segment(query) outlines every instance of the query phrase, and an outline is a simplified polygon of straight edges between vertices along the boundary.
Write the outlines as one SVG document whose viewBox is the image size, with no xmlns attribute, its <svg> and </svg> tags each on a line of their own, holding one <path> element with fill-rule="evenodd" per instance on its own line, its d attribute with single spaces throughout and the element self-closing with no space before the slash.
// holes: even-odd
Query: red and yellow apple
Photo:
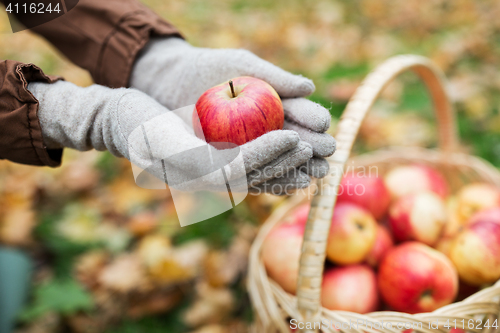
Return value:
<svg viewBox="0 0 500 333">
<path fill-rule="evenodd" d="M 466 223 L 467 225 L 482 221 L 488 221 L 500 224 L 500 207 L 495 207 L 493 208 L 486 209 L 478 212 L 473 215 L 469 219 Z"/>
<path fill-rule="evenodd" d="M 436 244 L 442 233 L 447 220 L 446 207 L 442 199 L 435 192 L 425 191 L 411 194 L 400 197 L 391 207 L 389 211 L 389 222 L 393 235 L 397 241 L 416 240 L 431 246 Z"/>
<path fill-rule="evenodd" d="M 321 300 L 323 307 L 332 310 L 348 311 L 360 313 L 367 313 L 376 311 L 379 301 L 376 276 L 373 270 L 367 265 L 349 265 L 351 266 L 337 267 L 329 269 L 324 272 L 321 293 Z"/>
<path fill-rule="evenodd" d="M 458 290 L 458 277 L 456 269 L 447 257 L 438 251 L 418 242 L 406 242 L 390 250 L 386 255 L 379 266 L 378 281 L 379 290 L 384 301 L 392 308 L 397 311 L 410 313 L 429 312 L 451 303 L 456 297 Z"/>
<path fill-rule="evenodd" d="M 449 252 L 449 256 L 456 268 L 461 279 L 467 283 L 476 286 L 494 282 L 500 279 L 500 223 L 494 222 L 487 219 L 483 220 L 475 219 L 475 222 L 466 226 L 463 231 L 458 234 L 451 245 Z"/>
<path fill-rule="evenodd" d="M 377 223 L 371 214 L 363 208 L 357 205 L 350 203 L 338 203 L 334 209 L 326 250 L 327 258 L 333 262 L 345 265 L 359 263 L 365 260 L 375 241 L 377 229 Z"/>
<path fill-rule="evenodd" d="M 374 267 L 378 266 L 378 265 L 385 255 L 394 245 L 392 237 L 390 233 L 386 227 L 382 225 L 378 225 L 377 229 L 375 242 L 367 256 L 365 260 L 368 264 Z"/>
<path fill-rule="evenodd" d="M 461 222 L 463 224 L 467 223 L 468 219 L 477 212 L 486 209 L 500 206 L 500 190 L 492 185 L 484 183 L 472 183 L 474 184 L 469 184 L 461 188 L 457 195 L 457 201 L 458 215 Z"/>
<path fill-rule="evenodd" d="M 232 143 L 238 145 L 251 141 L 264 134 L 274 130 L 279 130 L 283 128 L 284 120 L 284 112 L 281 100 L 274 88 L 267 83 L 259 79 L 251 77 L 238 77 L 211 88 L 201 95 L 196 104 L 196 109 L 193 113 L 193 127 L 196 135 L 208 142 L 217 142 Z"/>
<path fill-rule="evenodd" d="M 274 227 L 267 236 L 264 241 L 262 247 L 262 256 L 268 275 L 286 291 L 293 294 L 296 292 L 297 281 L 298 277 L 299 261 L 301 253 L 301 249 L 305 227 L 304 223 L 283 223 Z"/>
<path fill-rule="evenodd" d="M 431 191 L 437 194 L 442 198 L 445 198 L 448 193 L 448 186 L 444 177 L 437 171 L 425 165 L 408 165 L 406 166 L 400 166 L 393 169 L 387 173 L 384 179 L 386 185 L 393 198 L 398 198 L 405 195 L 422 191 Z"/>
<path fill-rule="evenodd" d="M 349 174 L 344 176 L 340 185 L 337 202 L 352 202 L 366 209 L 377 219 L 382 218 L 386 213 L 391 200 L 390 194 L 385 185 L 383 179 L 377 176 L 360 176 L 352 174 Z"/>
<path fill-rule="evenodd" d="M 443 237 L 439 239 L 437 243 L 433 246 L 434 248 L 448 257 L 449 257 L 451 246 L 453 242 L 453 237 L 451 237 L 443 236 Z"/>
<path fill-rule="evenodd" d="M 305 225 L 307 221 L 308 216 L 310 209 L 310 203 L 306 203 L 299 206 L 294 209 L 285 217 L 285 221 L 288 223 Z"/>
</svg>

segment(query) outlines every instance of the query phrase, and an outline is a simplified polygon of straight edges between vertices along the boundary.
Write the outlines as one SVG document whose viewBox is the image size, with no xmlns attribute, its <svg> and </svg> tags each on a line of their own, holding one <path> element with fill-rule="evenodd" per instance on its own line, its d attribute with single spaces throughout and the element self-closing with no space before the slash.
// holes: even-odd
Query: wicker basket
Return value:
<svg viewBox="0 0 500 333">
<path fill-rule="evenodd" d="M 400 332 L 404 330 L 401 325 L 406 322 L 420 332 L 448 332 L 450 328 L 444 327 L 449 319 L 452 326 L 455 319 L 459 328 L 463 318 L 467 331 L 475 332 L 479 331 L 490 332 L 500 331 L 495 328 L 479 328 L 476 321 L 489 319 L 490 324 L 496 320 L 500 325 L 500 281 L 460 302 L 454 303 L 430 313 L 411 314 L 383 311 L 364 315 L 341 311 L 331 311 L 321 307 L 320 294 L 325 255 L 326 243 L 338 187 L 352 147 L 362 121 L 385 86 L 394 78 L 404 71 L 413 70 L 427 86 L 432 98 L 439 130 L 439 150 L 416 148 L 391 148 L 359 156 L 349 161 L 349 166 L 367 166 L 376 165 L 382 175 L 387 168 L 395 165 L 416 162 L 430 165 L 442 171 L 454 191 L 467 182 L 477 181 L 488 182 L 500 187 L 500 173 L 491 165 L 482 159 L 459 153 L 455 116 L 447 94 L 444 76 L 432 62 L 421 56 L 406 55 L 390 58 L 367 77 L 349 102 L 339 122 L 336 135 L 337 151 L 329 160 L 331 171 L 327 177 L 317 181 L 317 190 L 313 198 L 303 241 L 296 296 L 287 293 L 277 284 L 268 277 L 260 255 L 263 240 L 272 228 L 292 209 L 306 200 L 305 196 L 294 196 L 277 209 L 262 227 L 251 249 L 249 267 L 248 286 L 256 317 L 252 330 L 256 332 L 290 332 L 290 319 L 312 326 L 316 323 L 316 327 L 311 329 L 301 329 L 300 332 L 318 332 L 318 325 L 323 320 L 333 323 L 346 323 L 365 320 L 372 325 L 343 327 L 337 330 L 344 332 Z M 329 325 L 320 329 L 324 332 L 338 331 Z"/>
</svg>

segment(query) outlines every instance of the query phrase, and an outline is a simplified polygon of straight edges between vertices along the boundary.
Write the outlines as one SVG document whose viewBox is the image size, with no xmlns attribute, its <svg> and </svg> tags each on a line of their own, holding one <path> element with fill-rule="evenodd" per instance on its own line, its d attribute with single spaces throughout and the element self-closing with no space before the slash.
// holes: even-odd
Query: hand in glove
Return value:
<svg viewBox="0 0 500 333">
<path fill-rule="evenodd" d="M 142 91 L 152 97 L 171 110 L 194 104 L 204 91 L 218 84 L 238 76 L 252 76 L 268 82 L 278 93 L 282 99 L 285 115 L 284 129 L 296 131 L 299 135 L 300 140 L 311 145 L 313 156 L 305 170 L 317 177 L 323 177 L 328 172 L 328 164 L 323 158 L 333 154 L 335 149 L 335 140 L 329 135 L 324 132 L 330 127 L 330 114 L 325 108 L 302 97 L 312 94 L 315 88 L 311 80 L 300 76 L 294 75 L 281 69 L 245 50 L 196 48 L 179 38 L 155 38 L 142 51 L 135 64 L 132 73 L 130 83 L 132 87 Z M 295 170 L 295 174 L 306 180 L 306 175 L 300 171 Z M 280 182 L 287 183 L 286 176 Z M 184 119 L 189 125 L 191 119 Z"/>
<path fill-rule="evenodd" d="M 310 144 L 300 141 L 298 133 L 288 130 L 270 132 L 240 147 L 242 159 L 242 163 L 228 159 L 229 164 L 224 168 L 227 180 L 206 173 L 206 164 L 203 156 L 194 154 L 181 154 L 190 150 L 205 149 L 212 147 L 194 135 L 192 130 L 175 112 L 170 111 L 147 95 L 134 89 L 111 89 L 97 85 L 86 88 L 82 88 L 68 82 L 60 81 L 52 84 L 40 83 L 30 83 L 27 88 L 40 102 L 38 114 L 45 143 L 48 148 L 53 149 L 68 147 L 80 150 L 109 150 L 113 155 L 126 158 L 139 167 L 146 169 L 158 178 L 175 185 L 179 185 L 179 189 L 192 190 L 204 189 L 213 190 L 226 190 L 226 181 L 233 182 L 243 187 L 251 186 L 253 190 L 268 191 L 273 184 L 282 184 L 286 181 L 287 190 L 308 186 L 310 177 L 303 173 L 296 173 L 283 178 L 275 178 L 307 162 L 313 156 L 313 149 Z M 317 170 L 311 162 L 306 171 L 314 175 Z M 200 181 L 188 182 L 197 175 L 207 175 Z M 180 153 L 183 158 L 168 158 Z M 183 114 L 192 114 L 192 107 Z"/>
</svg>

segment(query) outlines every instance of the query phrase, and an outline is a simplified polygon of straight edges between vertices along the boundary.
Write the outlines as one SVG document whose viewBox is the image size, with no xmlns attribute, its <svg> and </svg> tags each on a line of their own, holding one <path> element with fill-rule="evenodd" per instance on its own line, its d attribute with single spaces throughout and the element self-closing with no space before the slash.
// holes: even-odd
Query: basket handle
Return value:
<svg viewBox="0 0 500 333">
<path fill-rule="evenodd" d="M 414 71 L 426 85 L 432 97 L 439 129 L 439 147 L 446 152 L 452 152 L 456 150 L 458 145 L 458 139 L 455 118 L 455 114 L 447 94 L 444 75 L 430 60 L 422 56 L 410 55 L 401 55 L 389 59 L 382 64 L 366 77 L 351 99 L 342 115 L 336 131 L 337 149 L 336 153 L 328 159 L 330 166 L 330 172 L 326 177 L 317 181 L 318 190 L 312 201 L 305 232 L 300 261 L 297 293 L 298 309 L 304 322 L 318 321 L 320 317 L 321 303 L 320 299 L 323 268 L 326 254 L 326 244 L 339 184 L 342 178 L 344 167 L 362 122 L 383 89 L 396 77 L 403 72 L 410 70 Z M 305 330 L 304 332 L 317 332 L 317 330 Z"/>
</svg>

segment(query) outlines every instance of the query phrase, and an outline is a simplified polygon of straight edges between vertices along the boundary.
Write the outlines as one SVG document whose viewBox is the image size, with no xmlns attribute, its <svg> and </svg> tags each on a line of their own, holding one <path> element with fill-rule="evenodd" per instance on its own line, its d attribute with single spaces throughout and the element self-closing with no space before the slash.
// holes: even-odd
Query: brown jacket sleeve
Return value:
<svg viewBox="0 0 500 333">
<path fill-rule="evenodd" d="M 145 45 L 151 36 L 181 36 L 173 26 L 159 17 L 137 0 L 80 0 L 76 6 L 65 14 L 53 20 L 31 29 L 47 39 L 72 61 L 79 66 L 89 70 L 96 83 L 112 87 L 127 87 L 134 61 L 138 53 Z M 37 116 L 38 102 L 26 88 L 28 82 L 33 81 L 54 82 L 57 78 L 47 76 L 37 67 L 31 64 L 26 65 L 13 61 L 0 61 L 0 158 L 24 164 L 56 166 L 60 164 L 62 150 L 47 150 L 44 145 L 39 121 Z M 18 15 L 20 23 L 29 18 Z M 2 4 L 6 0 L 0 0 Z"/>
<path fill-rule="evenodd" d="M 38 102 L 35 98 L 27 89 L 28 82 L 37 81 L 51 83 L 56 81 L 60 78 L 45 75 L 40 68 L 31 64 L 24 64 L 14 61 L 7 60 L 5 61 L 0 60 L 0 159 L 8 159 L 18 163 L 34 165 L 58 166 L 61 162 L 62 150 L 47 150 L 44 144 L 40 124 L 37 116 L 38 106 Z"/>
<path fill-rule="evenodd" d="M 46 38 L 73 62 L 83 68 L 89 70 L 95 82 L 99 84 L 114 88 L 127 86 L 134 61 L 138 53 L 149 40 L 150 36 L 181 36 L 175 27 L 161 18 L 138 0 L 80 0 L 72 10 L 58 18 L 32 29 L 34 31 Z"/>
</svg>

